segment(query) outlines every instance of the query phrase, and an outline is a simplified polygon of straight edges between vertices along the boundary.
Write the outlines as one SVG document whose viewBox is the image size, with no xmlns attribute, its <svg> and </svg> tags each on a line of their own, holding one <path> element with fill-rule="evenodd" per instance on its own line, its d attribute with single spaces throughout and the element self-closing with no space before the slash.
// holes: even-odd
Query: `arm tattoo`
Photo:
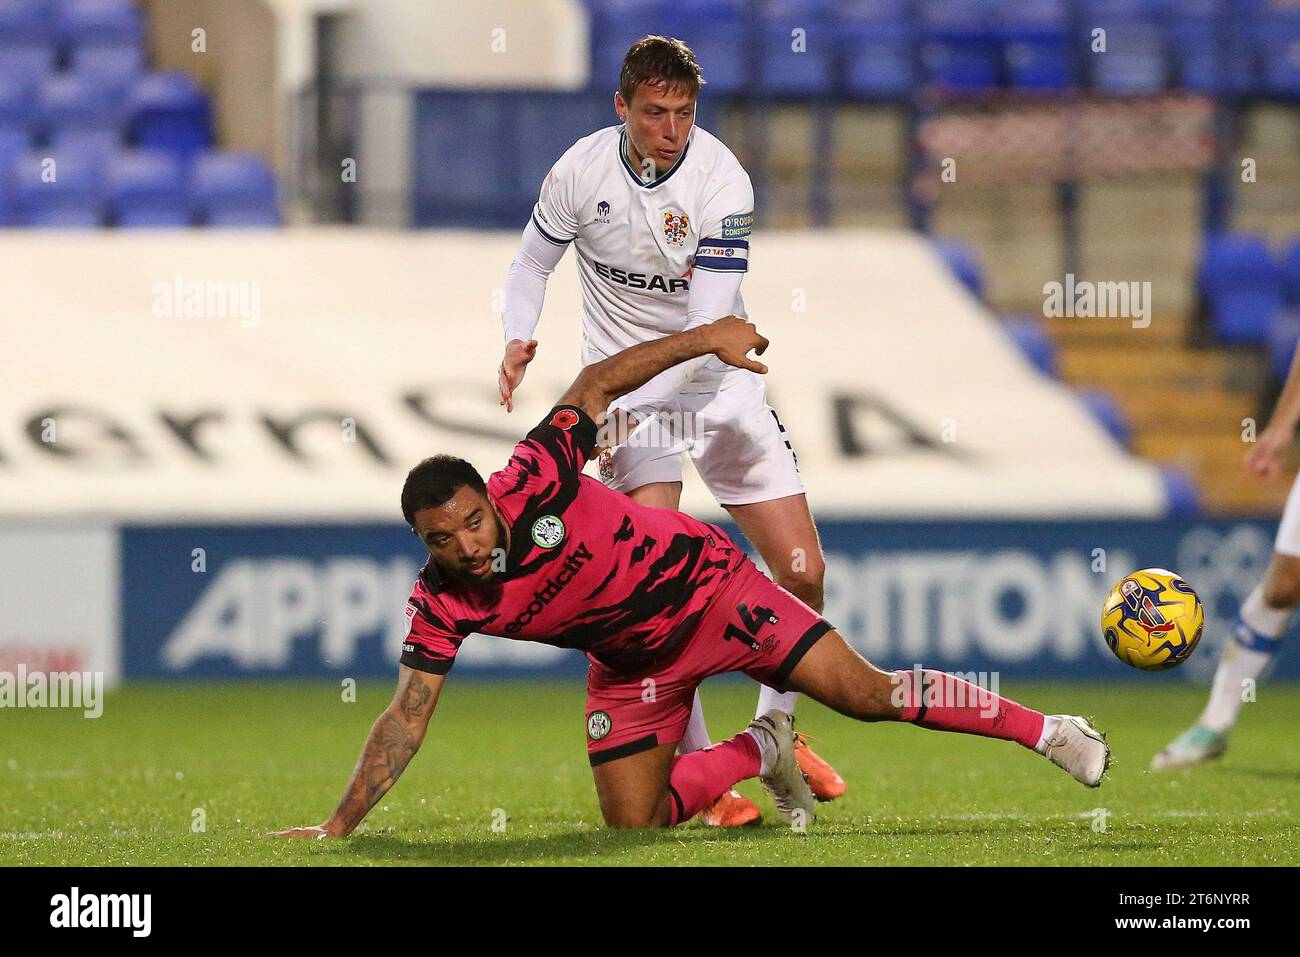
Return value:
<svg viewBox="0 0 1300 957">
<path fill-rule="evenodd" d="M 399 707 L 403 715 L 408 718 L 421 717 L 427 714 L 432 704 L 433 697 L 431 689 L 425 682 L 418 680 L 411 680 L 401 694 Z"/>
<path fill-rule="evenodd" d="M 422 735 L 413 730 L 413 725 L 419 726 L 432 711 L 435 699 L 432 689 L 422 680 L 413 677 L 399 692 L 396 710 L 391 707 L 383 712 L 373 725 L 363 751 L 333 818 L 343 825 L 344 833 L 350 833 L 371 809 L 396 782 L 420 746 Z"/>
</svg>

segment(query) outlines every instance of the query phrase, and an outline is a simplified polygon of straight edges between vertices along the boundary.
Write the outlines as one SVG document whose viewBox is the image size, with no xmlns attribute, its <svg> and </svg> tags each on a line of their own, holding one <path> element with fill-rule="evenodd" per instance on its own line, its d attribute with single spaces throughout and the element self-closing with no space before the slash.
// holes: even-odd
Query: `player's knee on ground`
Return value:
<svg viewBox="0 0 1300 957">
<path fill-rule="evenodd" d="M 667 796 L 659 807 L 654 808 L 618 807 L 610 808 L 602 807 L 602 812 L 606 826 L 615 829 L 641 829 L 667 827 L 671 824 L 670 815 L 667 805 Z"/>
<path fill-rule="evenodd" d="M 819 556 L 809 556 L 794 568 L 777 569 L 776 583 L 819 612 L 822 608 L 824 600 L 824 587 L 825 561 Z"/>
</svg>

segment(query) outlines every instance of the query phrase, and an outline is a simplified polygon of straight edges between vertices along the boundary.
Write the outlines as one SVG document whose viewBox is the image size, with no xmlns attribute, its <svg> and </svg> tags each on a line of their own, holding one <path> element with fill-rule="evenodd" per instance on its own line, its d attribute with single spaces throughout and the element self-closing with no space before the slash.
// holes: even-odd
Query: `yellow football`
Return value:
<svg viewBox="0 0 1300 957">
<path fill-rule="evenodd" d="M 1178 575 L 1165 569 L 1149 568 L 1131 573 L 1116 584 L 1107 597 L 1102 610 L 1102 631 L 1108 647 L 1124 663 L 1141 670 L 1160 670 L 1176 666 L 1189 658 L 1201 638 L 1204 618 L 1202 605 L 1195 591 Z"/>
</svg>

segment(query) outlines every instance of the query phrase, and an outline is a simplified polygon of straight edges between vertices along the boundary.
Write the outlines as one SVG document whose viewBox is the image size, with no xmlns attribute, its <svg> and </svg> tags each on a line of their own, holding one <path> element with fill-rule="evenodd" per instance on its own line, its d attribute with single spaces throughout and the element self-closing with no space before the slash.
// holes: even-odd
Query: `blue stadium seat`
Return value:
<svg viewBox="0 0 1300 957">
<path fill-rule="evenodd" d="M 997 87 L 998 71 L 998 49 L 992 41 L 936 41 L 925 42 L 921 51 L 921 62 L 924 68 L 926 81 L 939 87 L 960 91 L 978 93 L 989 91 Z"/>
<path fill-rule="evenodd" d="M 141 50 L 143 43 L 143 25 L 139 11 L 131 0 L 76 0 L 61 5 L 58 18 L 58 29 L 61 42 L 71 51 L 91 46 L 102 49 Z"/>
<path fill-rule="evenodd" d="M 1069 39 L 1071 32 L 1070 10 L 1065 0 L 1005 0 L 999 5 L 997 34 L 1002 44 L 1002 54 L 1008 81 L 1011 87 L 1020 90 L 1059 90 L 1073 88 L 1077 83 L 1078 49 L 1072 49 Z"/>
<path fill-rule="evenodd" d="M 758 87 L 766 95 L 782 97 L 809 97 L 830 96 L 834 85 L 835 36 L 827 22 L 798 26 L 805 32 L 803 41 L 792 40 L 792 28 L 778 27 L 766 27 L 761 32 L 761 55 Z M 792 47 L 797 42 L 804 43 L 803 48 L 798 50 Z"/>
<path fill-rule="evenodd" d="M 832 0 L 830 7 L 831 14 L 842 24 L 866 24 L 889 25 L 901 24 L 910 18 L 910 8 L 912 0 Z"/>
<path fill-rule="evenodd" d="M 142 52 L 139 48 L 99 46 L 83 46 L 74 51 L 72 65 L 74 74 L 97 84 L 108 87 L 119 93 L 128 89 L 136 83 L 144 71 L 144 61 Z"/>
<path fill-rule="evenodd" d="M 17 158 L 26 152 L 30 146 L 30 139 L 23 129 L 0 126 L 0 187 L 6 181 L 13 164 Z"/>
<path fill-rule="evenodd" d="M 600 0 L 591 4 L 592 85 L 598 89 L 616 89 L 623 59 L 632 43 L 644 36 L 663 33 L 666 4 L 661 0 Z"/>
<path fill-rule="evenodd" d="M 877 23 L 853 20 L 840 23 L 837 29 L 844 68 L 844 91 L 851 96 L 868 99 L 898 100 L 906 98 L 915 85 L 914 68 L 914 34 L 906 23 Z"/>
<path fill-rule="evenodd" d="M 767 95 L 782 97 L 827 96 L 834 90 L 837 42 L 835 21 L 831 18 L 831 0 L 771 0 L 759 8 L 758 45 L 760 50 L 759 89 Z"/>
<path fill-rule="evenodd" d="M 936 239 L 931 240 L 933 247 L 956 278 L 974 295 L 979 299 L 983 299 L 984 280 L 981 266 L 974 252 L 966 244 L 954 239 Z"/>
<path fill-rule="evenodd" d="M 1171 0 L 1075 0 L 1084 19 L 1158 19 L 1167 12 Z"/>
<path fill-rule="evenodd" d="M 1282 307 L 1282 286 L 1281 275 L 1262 236 L 1239 234 L 1214 234 L 1206 237 L 1198 274 L 1198 289 L 1208 308 L 1212 330 L 1221 341 L 1232 344 L 1263 344 L 1269 329 Z"/>
<path fill-rule="evenodd" d="M 1163 466 L 1160 470 L 1168 505 L 1165 516 L 1175 518 L 1191 518 L 1201 513 L 1201 497 L 1194 478 L 1188 471 L 1177 467 Z"/>
<path fill-rule="evenodd" d="M 811 20 L 825 20 L 835 15 L 835 0 L 765 0 L 765 2 L 753 5 L 754 12 L 765 25 L 792 26 Z"/>
<path fill-rule="evenodd" d="M 57 65 L 58 48 L 55 18 L 43 0 L 6 0 L 0 6 L 0 73 L 16 76 L 30 82 L 38 82 Z"/>
<path fill-rule="evenodd" d="M 1292 310 L 1285 310 L 1280 312 L 1268 331 L 1267 342 L 1271 377 L 1281 383 L 1286 379 L 1300 339 L 1300 311 Z"/>
<path fill-rule="evenodd" d="M 1284 299 L 1288 306 L 1300 310 L 1300 237 L 1292 240 L 1281 260 L 1280 264 L 1282 275 Z"/>
<path fill-rule="evenodd" d="M 55 69 L 57 57 L 57 35 L 54 15 L 45 0 L 5 0 L 0 6 L 0 73 L 16 74 L 34 80 Z"/>
<path fill-rule="evenodd" d="M 103 224 L 102 163 L 94 156 L 59 152 L 50 158 L 41 151 L 30 151 L 16 160 L 14 172 L 14 202 L 17 222 L 24 226 L 93 228 Z"/>
<path fill-rule="evenodd" d="M 50 43 L 48 47 L 36 46 L 29 44 L 10 44 L 0 43 L 0 73 L 21 78 L 36 84 L 55 71 L 55 47 Z"/>
<path fill-rule="evenodd" d="M 56 38 L 55 21 L 52 16 L 57 10 L 49 0 L 4 0 L 0 5 L 0 41 L 52 40 Z"/>
<path fill-rule="evenodd" d="M 618 122 L 609 99 L 585 94 L 549 93 L 503 96 L 505 107 L 500 117 L 507 127 L 506 136 L 513 137 L 504 148 L 510 155 L 495 184 L 490 187 L 498 196 L 517 198 L 516 209 L 520 211 L 510 219 L 509 228 L 522 228 L 546 176 L 556 161 L 577 139 Z M 491 149 L 491 143 L 503 143 L 500 130 L 490 133 L 487 142 L 479 141 L 483 150 Z"/>
<path fill-rule="evenodd" d="M 516 128 L 512 97 L 499 92 L 483 91 L 417 93 L 413 153 L 415 157 L 415 220 L 422 225 L 454 226 L 465 228 L 521 229 L 526 222 L 547 170 L 574 139 L 595 129 L 591 127 L 569 139 L 559 150 L 520 150 L 510 138 Z M 511 175 L 514 168 L 531 165 L 532 170 L 542 170 L 526 185 Z M 608 105 L 607 93 L 594 90 L 586 96 Z M 465 156 L 475 156 L 475 162 L 464 162 Z M 569 130 L 553 132 L 562 138 Z M 501 149 L 502 141 L 512 144 Z"/>
<path fill-rule="evenodd" d="M 1061 90 L 1071 88 L 1076 85 L 1076 73 L 1066 37 L 1063 33 L 1058 37 L 1053 35 L 1018 39 L 1005 45 L 1004 54 L 1010 86 L 1020 90 Z"/>
<path fill-rule="evenodd" d="M 265 162 L 255 155 L 227 153 L 203 153 L 196 158 L 191 173 L 190 195 L 200 220 L 207 225 L 226 227 L 261 227 L 277 226 L 281 223 L 274 176 Z"/>
<path fill-rule="evenodd" d="M 704 95 L 723 96 L 745 92 L 754 80 L 750 70 L 751 58 L 749 52 L 752 40 L 749 30 L 751 19 L 742 0 L 675 0 L 667 9 L 662 31 L 668 35 L 680 38 L 690 46 L 702 68 L 706 83 Z"/>
<path fill-rule="evenodd" d="M 1079 390 L 1077 394 L 1080 401 L 1094 418 L 1116 442 L 1126 449 L 1131 449 L 1132 429 L 1125 413 L 1108 393 L 1099 389 Z"/>
<path fill-rule="evenodd" d="M 1024 315 L 1006 316 L 1002 321 L 1002 329 L 1012 340 L 1027 360 L 1048 378 L 1058 378 L 1057 353 L 1055 344 L 1040 322 L 1032 316 Z"/>
<path fill-rule="evenodd" d="M 1300 97 L 1300 10 L 1294 15 L 1272 15 L 1264 17 L 1256 26 L 1260 40 L 1261 62 L 1262 66 L 1261 85 L 1264 92 L 1271 95 L 1290 98 Z"/>
<path fill-rule="evenodd" d="M 110 219 L 114 224 L 124 227 L 182 227 L 190 224 L 190 204 L 181 165 L 172 153 L 161 151 L 122 151 L 111 158 L 107 173 L 107 191 Z"/>
<path fill-rule="evenodd" d="M 990 0 L 921 0 L 918 19 L 921 31 L 921 60 L 926 82 L 958 91 L 979 92 L 994 88 L 998 84 L 1001 59 L 1001 47 L 998 37 L 998 6 Z"/>
<path fill-rule="evenodd" d="M 0 130 L 18 130 L 28 137 L 39 128 L 40 112 L 34 84 L 21 78 L 5 74 L 0 74 Z"/>
<path fill-rule="evenodd" d="M 84 142 L 97 141 L 113 148 L 121 139 L 123 127 L 122 103 L 118 91 L 76 74 L 60 73 L 49 76 L 42 85 L 40 91 L 41 127 L 52 142 L 66 146 L 68 137 L 75 137 Z"/>
<path fill-rule="evenodd" d="M 193 79 L 181 72 L 156 72 L 139 79 L 130 92 L 128 111 L 131 134 L 138 147 L 150 149 L 166 149 L 183 156 L 189 156 L 211 145 L 212 140 L 210 107 L 207 99 Z"/>
<path fill-rule="evenodd" d="M 1182 11 L 1170 21 L 1169 39 L 1177 83 L 1187 89 L 1214 95 L 1253 92 L 1258 86 L 1258 52 L 1247 31 L 1234 19 L 1227 17 L 1218 18 L 1190 11 Z"/>
<path fill-rule="evenodd" d="M 1085 43 L 1091 44 L 1091 30 L 1097 26 L 1106 30 L 1106 52 L 1093 52 L 1090 45 L 1086 47 L 1093 85 L 1099 92 L 1122 95 L 1138 95 L 1160 92 L 1165 88 L 1169 70 L 1167 60 L 1167 37 L 1162 23 L 1153 19 L 1102 16 L 1094 20 L 1085 20 Z"/>
</svg>

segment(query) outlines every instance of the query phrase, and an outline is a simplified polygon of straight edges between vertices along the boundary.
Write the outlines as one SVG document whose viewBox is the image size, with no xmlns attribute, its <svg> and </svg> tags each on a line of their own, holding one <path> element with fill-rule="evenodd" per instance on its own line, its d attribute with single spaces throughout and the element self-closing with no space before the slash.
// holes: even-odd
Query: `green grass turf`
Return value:
<svg viewBox="0 0 1300 957">
<path fill-rule="evenodd" d="M 389 684 L 362 684 L 355 703 L 343 703 L 337 684 L 217 684 L 131 686 L 109 695 L 102 718 L 87 721 L 77 711 L 33 710 L 0 712 L 0 865 L 206 865 L 798 864 L 1059 865 L 1275 865 L 1300 863 L 1300 685 L 1263 685 L 1259 702 L 1247 705 L 1226 758 L 1190 772 L 1154 774 L 1145 769 L 1150 756 L 1198 713 L 1205 691 L 1155 675 L 1117 685 L 1003 685 L 1002 692 L 1046 711 L 1093 714 L 1112 744 L 1116 762 L 1101 790 L 1088 790 L 1018 745 L 893 725 L 859 725 L 805 700 L 799 724 L 846 776 L 851 790 L 802 835 L 782 827 L 756 781 L 740 787 L 763 807 L 767 824 L 724 833 L 694 823 L 666 832 L 612 832 L 602 827 L 585 753 L 582 684 L 449 681 L 423 750 L 357 834 L 345 842 L 286 842 L 260 837 L 266 830 L 322 821 L 332 810 L 371 723 L 392 692 Z M 704 689 L 705 710 L 715 736 L 734 734 L 752 715 L 756 687 L 745 681 L 714 681 Z M 1111 812 L 1105 833 L 1094 832 L 1089 812 L 1102 806 Z M 190 830 L 196 808 L 206 812 L 206 832 Z M 491 829 L 496 808 L 507 815 L 504 833 Z"/>
</svg>

